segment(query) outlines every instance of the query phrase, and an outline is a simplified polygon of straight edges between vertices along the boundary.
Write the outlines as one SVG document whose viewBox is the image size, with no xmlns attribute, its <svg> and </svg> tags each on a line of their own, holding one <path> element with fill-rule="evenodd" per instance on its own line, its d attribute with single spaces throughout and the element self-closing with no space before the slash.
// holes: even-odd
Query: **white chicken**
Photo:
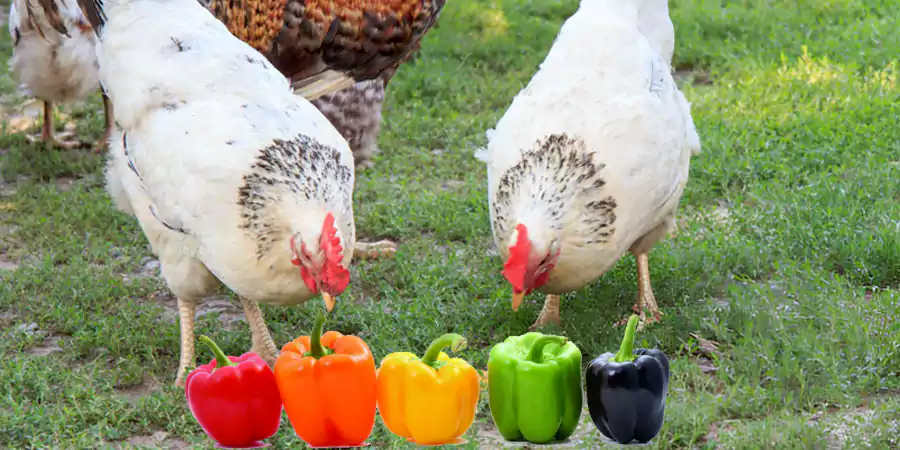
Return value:
<svg viewBox="0 0 900 450">
<path fill-rule="evenodd" d="M 110 159 L 107 169 L 107 188 L 119 208 L 136 216 L 161 264 L 162 275 L 177 298 L 180 313 L 181 357 L 175 384 L 183 384 L 186 369 L 194 363 L 194 318 L 196 304 L 225 285 L 240 296 L 251 329 L 253 350 L 272 363 L 278 353 L 256 302 L 292 306 L 321 293 L 328 310 L 349 283 L 349 265 L 355 249 L 363 253 L 373 249 L 356 243 L 352 198 L 354 183 L 353 158 L 346 140 L 311 103 L 293 94 L 288 80 L 255 50 L 230 34 L 225 26 L 194 0 L 77 0 L 100 39 L 97 51 L 100 79 L 117 113 L 118 126 L 110 140 Z"/>
<path fill-rule="evenodd" d="M 8 64 L 15 77 L 26 87 L 30 94 L 43 102 L 42 130 L 40 138 L 45 145 L 70 149 L 87 145 L 83 141 L 73 138 L 69 133 L 53 136 L 53 104 L 82 101 L 99 89 L 98 70 L 95 51 L 96 36 L 76 3 L 59 0 L 52 0 L 46 3 L 56 11 L 48 15 L 40 8 L 34 8 L 28 0 L 12 0 L 8 25 L 13 44 L 13 52 Z M 100 150 L 104 147 L 113 124 L 109 100 L 104 95 L 103 100 L 106 125 L 104 137 L 94 145 L 95 150 Z M 32 143 L 39 138 L 27 136 Z"/>
<path fill-rule="evenodd" d="M 670 66 L 675 36 L 665 0 L 582 0 L 578 11 L 566 21 L 539 70 L 516 97 L 493 131 L 488 131 L 488 146 L 475 155 L 487 162 L 491 224 L 496 245 L 505 262 L 503 274 L 513 288 L 513 310 L 517 310 L 526 294 L 536 290 L 547 294 L 542 312 L 530 329 L 536 329 L 550 322 L 560 324 L 558 295 L 584 287 L 607 271 L 628 251 L 636 255 L 638 274 L 638 300 L 633 309 L 642 316 L 642 325 L 661 318 L 650 283 L 648 252 L 674 225 L 674 215 L 687 182 L 691 155 L 701 150 L 690 112 L 690 106 L 675 84 Z"/>
</svg>

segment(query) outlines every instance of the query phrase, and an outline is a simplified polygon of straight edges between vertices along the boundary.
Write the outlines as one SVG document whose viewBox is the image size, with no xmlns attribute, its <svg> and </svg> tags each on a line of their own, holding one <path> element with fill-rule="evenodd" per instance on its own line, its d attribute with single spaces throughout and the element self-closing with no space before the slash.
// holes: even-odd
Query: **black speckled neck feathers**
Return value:
<svg viewBox="0 0 900 450">
<path fill-rule="evenodd" d="M 582 139 L 564 134 L 554 134 L 537 141 L 534 147 L 524 153 L 520 161 L 501 175 L 492 207 L 496 232 L 505 241 L 523 216 L 533 215 L 536 210 L 548 228 L 561 232 L 566 225 L 571 223 L 567 218 L 575 207 L 579 210 L 577 222 L 586 230 L 585 244 L 605 243 L 614 232 L 616 201 L 611 195 L 603 196 L 606 182 L 601 174 L 606 164 L 594 162 L 592 153 L 588 151 Z"/>
<path fill-rule="evenodd" d="M 244 183 L 239 190 L 238 204 L 241 208 L 241 227 L 246 230 L 257 243 L 257 259 L 263 258 L 277 242 L 287 238 L 292 231 L 282 219 L 273 214 L 276 206 L 285 202 L 308 202 L 310 206 L 319 205 L 334 214 L 337 220 L 345 220 L 344 229 L 350 233 L 348 242 L 354 242 L 354 232 L 352 208 L 352 169 L 341 162 L 341 155 L 337 149 L 322 144 L 313 138 L 302 134 L 290 140 L 277 139 L 269 146 L 261 150 L 249 174 L 244 176 Z"/>
</svg>

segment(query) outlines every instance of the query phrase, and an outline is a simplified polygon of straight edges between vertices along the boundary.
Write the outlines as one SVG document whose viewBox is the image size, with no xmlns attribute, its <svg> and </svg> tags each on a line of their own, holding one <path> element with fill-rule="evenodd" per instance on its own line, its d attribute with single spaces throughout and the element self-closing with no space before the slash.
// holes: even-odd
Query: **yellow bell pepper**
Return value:
<svg viewBox="0 0 900 450">
<path fill-rule="evenodd" d="M 459 358 L 451 358 L 441 350 L 448 346 L 455 352 L 464 348 L 466 344 L 465 338 L 457 334 L 445 334 L 434 341 L 421 359 L 408 352 L 398 352 L 387 355 L 381 362 L 377 375 L 377 403 L 380 414 L 387 428 L 393 433 L 417 444 L 424 445 L 454 444 L 463 442 L 460 438 L 473 423 L 480 392 L 478 373 L 469 363 Z"/>
</svg>

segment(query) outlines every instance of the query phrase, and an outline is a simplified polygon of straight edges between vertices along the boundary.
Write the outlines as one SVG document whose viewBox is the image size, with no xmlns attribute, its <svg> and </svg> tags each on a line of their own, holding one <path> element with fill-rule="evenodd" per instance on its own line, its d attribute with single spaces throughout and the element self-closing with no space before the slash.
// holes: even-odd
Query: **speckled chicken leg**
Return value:
<svg viewBox="0 0 900 450">
<path fill-rule="evenodd" d="M 366 260 L 369 259 L 374 259 L 382 257 L 392 257 L 397 251 L 396 243 L 386 240 L 376 242 L 372 243 L 356 242 L 354 249 L 354 258 Z"/>
<path fill-rule="evenodd" d="M 241 297 L 241 302 L 251 331 L 252 345 L 251 351 L 261 356 L 270 366 L 274 365 L 276 359 L 278 355 L 277 347 L 272 339 L 264 319 L 262 312 L 256 302 Z"/>
<path fill-rule="evenodd" d="M 194 322 L 196 303 L 182 300 L 178 297 L 177 301 L 180 317 L 180 333 L 181 343 L 180 360 L 175 385 L 183 388 L 188 371 L 194 363 L 195 359 L 195 345 Z"/>
<path fill-rule="evenodd" d="M 560 312 L 560 303 L 561 299 L 559 295 L 547 295 L 541 312 L 533 325 L 528 329 L 531 331 L 535 331 L 549 323 L 553 323 L 559 326 L 561 325 Z"/>
</svg>

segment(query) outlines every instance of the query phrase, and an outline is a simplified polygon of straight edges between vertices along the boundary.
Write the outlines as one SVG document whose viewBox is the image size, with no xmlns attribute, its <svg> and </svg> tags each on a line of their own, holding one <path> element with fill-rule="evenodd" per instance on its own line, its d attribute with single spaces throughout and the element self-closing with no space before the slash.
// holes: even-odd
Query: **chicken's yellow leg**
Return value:
<svg viewBox="0 0 900 450">
<path fill-rule="evenodd" d="M 266 361 L 270 366 L 274 364 L 278 354 L 277 348 L 271 337 L 262 313 L 256 302 L 241 297 L 241 302 L 251 330 L 252 346 L 251 351 L 256 353 Z"/>
<path fill-rule="evenodd" d="M 655 299 L 651 284 L 649 266 L 649 259 L 647 253 L 637 253 L 635 256 L 637 264 L 638 278 L 638 298 L 637 302 L 633 307 L 634 312 L 640 315 L 641 320 L 639 326 L 641 329 L 647 324 L 660 322 L 662 314 Z M 649 311 L 651 316 L 647 317 L 645 310 Z M 628 322 L 626 317 L 625 322 Z"/>
<path fill-rule="evenodd" d="M 560 295 L 547 295 L 543 307 L 539 316 L 533 325 L 529 329 L 530 331 L 534 331 L 551 322 L 559 326 L 561 325 L 560 312 Z"/>
<path fill-rule="evenodd" d="M 175 383 L 177 387 L 184 387 L 185 380 L 188 371 L 194 363 L 195 359 L 194 315 L 196 306 L 196 302 L 188 302 L 178 298 L 177 301 L 180 317 L 180 331 L 181 343 L 180 360 Z"/>
<path fill-rule="evenodd" d="M 354 249 L 354 258 L 366 260 L 367 259 L 375 259 L 381 257 L 391 257 L 397 252 L 397 247 L 395 243 L 387 240 L 383 240 L 373 243 L 356 242 Z"/>
</svg>

